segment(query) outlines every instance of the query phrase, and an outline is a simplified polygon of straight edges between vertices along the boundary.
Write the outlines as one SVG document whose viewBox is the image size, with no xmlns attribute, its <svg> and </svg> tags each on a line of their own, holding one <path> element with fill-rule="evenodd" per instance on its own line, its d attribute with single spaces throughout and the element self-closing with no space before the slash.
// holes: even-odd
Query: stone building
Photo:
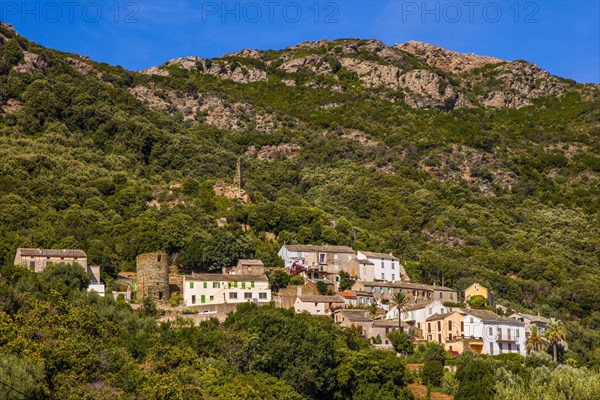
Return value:
<svg viewBox="0 0 600 400">
<path fill-rule="evenodd" d="M 158 252 L 156 253 L 149 253 L 138 255 L 136 259 L 137 276 L 136 277 L 136 299 L 141 302 L 146 296 L 157 302 L 164 302 L 168 300 L 170 296 L 169 275 L 169 262 L 167 253 Z"/>
<path fill-rule="evenodd" d="M 49 264 L 78 264 L 87 270 L 87 256 L 85 252 L 81 250 L 63 249 L 45 249 L 17 248 L 14 264 L 22 266 L 34 272 L 42 272 Z"/>
</svg>

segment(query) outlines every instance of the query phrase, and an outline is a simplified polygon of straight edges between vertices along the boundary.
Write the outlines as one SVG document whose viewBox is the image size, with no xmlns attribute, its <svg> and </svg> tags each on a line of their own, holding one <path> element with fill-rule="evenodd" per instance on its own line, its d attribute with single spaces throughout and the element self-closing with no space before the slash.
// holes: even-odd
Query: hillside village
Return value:
<svg viewBox="0 0 600 400">
<path fill-rule="evenodd" d="M 512 313 L 504 307 L 496 306 L 493 295 L 487 288 L 475 282 L 463 291 L 443 286 L 412 282 L 400 260 L 391 254 L 354 250 L 347 246 L 321 245 L 283 245 L 278 253 L 284 262 L 284 268 L 268 268 L 260 260 L 240 259 L 235 266 L 223 267 L 221 273 L 181 273 L 176 265 L 171 265 L 168 254 L 160 252 L 137 255 L 137 273 L 121 273 L 112 284 L 113 290 L 107 290 L 100 277 L 100 267 L 88 265 L 86 252 L 79 250 L 66 249 L 58 250 L 18 248 L 14 264 L 39 273 L 52 264 L 72 264 L 82 266 L 90 277 L 88 290 L 129 302 L 135 307 L 148 300 L 157 303 L 164 321 L 179 318 L 191 319 L 196 324 L 211 318 L 222 320 L 241 303 L 264 305 L 272 303 L 279 307 L 293 308 L 296 312 L 331 318 L 341 327 L 356 330 L 376 347 L 386 349 L 393 348 L 389 333 L 401 331 L 417 344 L 435 342 L 443 346 L 446 351 L 459 354 L 467 350 L 480 354 L 493 355 L 509 353 L 527 355 L 527 341 L 534 326 L 537 334 L 543 334 L 552 322 L 549 318 L 523 313 Z"/>
</svg>

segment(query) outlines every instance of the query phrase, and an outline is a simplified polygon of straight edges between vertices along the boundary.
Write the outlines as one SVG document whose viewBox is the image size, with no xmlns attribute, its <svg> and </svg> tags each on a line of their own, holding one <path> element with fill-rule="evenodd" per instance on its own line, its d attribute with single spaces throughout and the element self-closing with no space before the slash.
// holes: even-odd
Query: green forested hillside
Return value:
<svg viewBox="0 0 600 400">
<path fill-rule="evenodd" d="M 118 270 L 132 270 L 137 253 L 166 249 L 184 269 L 209 270 L 228 265 L 241 257 L 258 257 L 271 267 L 280 264 L 275 251 L 284 243 L 332 243 L 398 254 L 413 280 L 462 288 L 476 280 L 490 287 L 501 302 L 570 320 L 570 348 L 579 363 L 598 363 L 591 350 L 600 348 L 598 295 L 600 264 L 600 98 L 597 85 L 580 85 L 533 71 L 523 62 L 488 65 L 464 72 L 445 72 L 400 49 L 371 50 L 371 41 L 338 41 L 323 47 L 301 47 L 251 56 L 241 53 L 189 66 L 177 62 L 143 74 L 39 47 L 2 24 L 0 40 L 0 263 L 11 265 L 16 247 L 64 247 L 85 249 L 91 262 L 103 265 L 108 283 Z M 407 73 L 431 73 L 441 84 L 433 93 L 418 93 L 417 86 L 371 85 L 366 77 L 350 70 L 355 62 L 373 69 L 395 67 Z M 238 157 L 242 157 L 249 204 L 215 195 L 213 187 L 219 179 L 231 185 Z M 323 58 L 295 72 L 286 62 L 311 55 Z M 520 106 L 494 107 L 486 105 L 498 92 L 504 96 Z M 340 57 L 348 43 L 358 48 L 349 61 Z M 217 219 L 227 218 L 227 226 L 219 229 Z M 511 72 L 511 82 L 503 81 L 507 67 Z"/>
</svg>

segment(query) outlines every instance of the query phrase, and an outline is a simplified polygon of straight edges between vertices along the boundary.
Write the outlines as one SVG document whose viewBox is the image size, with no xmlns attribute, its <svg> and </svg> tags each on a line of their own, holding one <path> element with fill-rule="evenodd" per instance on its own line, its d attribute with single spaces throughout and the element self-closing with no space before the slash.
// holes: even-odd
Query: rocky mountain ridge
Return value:
<svg viewBox="0 0 600 400">
<path fill-rule="evenodd" d="M 521 108 L 530 105 L 534 99 L 550 95 L 559 95 L 574 86 L 574 82 L 556 77 L 532 63 L 524 61 L 505 61 L 498 58 L 454 52 L 432 45 L 414 41 L 389 46 L 377 40 L 342 39 L 331 41 L 304 42 L 280 51 L 243 50 L 210 60 L 193 57 L 174 59 L 159 67 L 154 67 L 141 72 L 150 75 L 171 76 L 173 67 L 192 73 L 203 74 L 240 83 L 265 82 L 278 82 L 290 86 L 301 86 L 349 92 L 362 89 L 379 90 L 383 98 L 393 101 L 399 99 L 413 108 L 434 108 L 445 110 L 468 107 Z"/>
</svg>

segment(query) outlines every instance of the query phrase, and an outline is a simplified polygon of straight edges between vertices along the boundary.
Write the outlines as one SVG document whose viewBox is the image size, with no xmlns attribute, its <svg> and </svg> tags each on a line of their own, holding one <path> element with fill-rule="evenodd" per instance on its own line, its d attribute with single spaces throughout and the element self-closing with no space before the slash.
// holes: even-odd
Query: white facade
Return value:
<svg viewBox="0 0 600 400">
<path fill-rule="evenodd" d="M 429 303 L 405 307 L 405 308 L 402 314 L 402 322 L 415 322 L 417 327 L 420 328 L 419 324 L 425 323 L 426 319 L 435 314 L 445 314 L 451 310 L 445 306 L 439 300 L 435 300 Z M 397 307 L 394 306 L 386 315 L 386 319 L 398 319 L 398 312 Z"/>
<path fill-rule="evenodd" d="M 183 283 L 183 291 L 184 305 L 189 306 L 195 306 L 234 303 L 252 302 L 260 304 L 271 302 L 271 292 L 267 278 L 263 275 L 231 275 L 209 274 L 196 274 L 191 276 L 184 276 Z"/>
<path fill-rule="evenodd" d="M 480 317 L 468 311 L 464 318 L 464 337 L 468 339 L 481 338 L 484 344 L 483 353 L 489 355 L 496 355 L 506 353 L 517 353 L 522 355 L 526 355 L 525 340 L 525 331 L 523 323 L 515 320 L 514 322 L 500 318 L 494 320 Z"/>
<path fill-rule="evenodd" d="M 394 282 L 407 281 L 407 276 L 404 267 L 400 264 L 399 259 L 389 254 L 381 253 L 376 253 L 364 251 L 357 251 L 357 259 L 362 260 L 367 260 L 373 263 L 373 276 L 375 281 Z"/>
<path fill-rule="evenodd" d="M 94 265 L 88 265 L 86 271 L 90 279 L 90 283 L 87 290 L 90 292 L 96 292 L 99 296 L 104 297 L 105 295 L 105 286 L 101 279 L 101 270 L 100 266 Z"/>
</svg>

